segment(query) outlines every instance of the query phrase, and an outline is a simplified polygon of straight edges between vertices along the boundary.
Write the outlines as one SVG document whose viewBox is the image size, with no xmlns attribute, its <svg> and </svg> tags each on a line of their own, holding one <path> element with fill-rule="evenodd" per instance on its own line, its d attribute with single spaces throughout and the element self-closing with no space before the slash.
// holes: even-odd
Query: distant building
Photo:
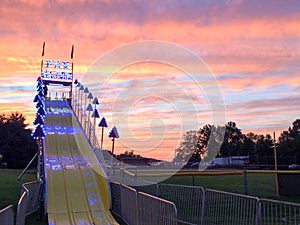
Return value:
<svg viewBox="0 0 300 225">
<path fill-rule="evenodd" d="M 122 162 L 129 165 L 140 166 L 149 166 L 151 164 L 152 160 L 152 159 L 141 157 L 121 157 L 120 160 Z"/>
<path fill-rule="evenodd" d="M 248 156 L 230 156 L 228 157 L 224 157 L 214 158 L 212 163 L 216 165 L 242 165 L 249 164 L 250 162 L 250 157 Z"/>
</svg>

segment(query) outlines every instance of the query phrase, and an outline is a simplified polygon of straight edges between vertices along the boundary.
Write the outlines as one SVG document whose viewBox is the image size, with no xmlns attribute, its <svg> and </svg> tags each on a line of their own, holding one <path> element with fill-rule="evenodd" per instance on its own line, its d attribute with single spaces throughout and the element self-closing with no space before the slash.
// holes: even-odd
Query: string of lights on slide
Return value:
<svg viewBox="0 0 300 225">
<path fill-rule="evenodd" d="M 46 134 L 45 141 L 45 156 L 44 160 L 46 181 L 47 181 L 46 194 L 46 204 L 48 216 L 48 225 L 75 225 L 118 224 L 114 219 L 110 212 L 110 191 L 108 181 L 106 176 L 100 165 L 97 167 L 91 166 L 90 160 L 95 163 L 98 162 L 93 153 L 79 125 L 66 101 L 45 101 L 47 113 L 45 119 L 45 130 Z"/>
</svg>

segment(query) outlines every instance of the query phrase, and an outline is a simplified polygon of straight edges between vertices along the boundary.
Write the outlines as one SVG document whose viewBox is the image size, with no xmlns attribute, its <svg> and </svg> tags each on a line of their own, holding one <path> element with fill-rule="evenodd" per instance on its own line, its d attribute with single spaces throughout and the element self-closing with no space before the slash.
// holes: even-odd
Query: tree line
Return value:
<svg viewBox="0 0 300 225">
<path fill-rule="evenodd" d="M 215 157 L 242 156 L 249 156 L 251 164 L 262 165 L 274 165 L 274 141 L 271 135 L 269 134 L 264 135 L 251 132 L 244 134 L 235 122 L 230 121 L 224 126 L 205 125 L 197 131 L 193 130 L 187 132 L 183 135 L 182 140 L 179 146 L 175 151 L 175 156 L 174 161 L 193 162 L 199 162 L 206 159 L 211 159 Z M 291 127 L 281 133 L 278 139 L 275 143 L 277 151 L 277 159 L 279 165 L 300 164 L 300 120 L 298 119 L 293 122 Z"/>
<path fill-rule="evenodd" d="M 179 146 L 175 151 L 175 156 L 174 161 L 181 162 L 197 162 L 214 157 L 241 156 L 250 156 L 250 163 L 258 165 L 274 165 L 274 142 L 270 134 L 263 135 L 250 132 L 245 135 L 235 122 L 230 121 L 224 126 L 205 125 L 197 131 L 193 130 L 187 132 L 183 135 L 182 140 Z M 31 129 L 27 128 L 28 124 L 25 123 L 26 119 L 20 112 L 8 114 L 0 114 L 0 153 L 2 160 L 0 156 L 0 162 L 7 162 L 7 168 L 18 169 L 24 168 L 37 151 L 37 145 L 31 134 Z M 300 164 L 300 119 L 296 119 L 289 128 L 281 133 L 276 143 L 278 163 L 280 165 Z M 134 153 L 128 152 L 128 156 Z"/>
<path fill-rule="evenodd" d="M 0 154 L 2 155 L 2 159 L 0 161 L 7 163 L 7 168 L 16 169 L 23 169 L 32 158 L 37 151 L 37 145 L 35 141 L 31 136 L 31 130 L 27 128 L 28 124 L 25 123 L 26 118 L 21 113 L 15 112 L 17 113 L 5 114 L 0 114 Z"/>
</svg>

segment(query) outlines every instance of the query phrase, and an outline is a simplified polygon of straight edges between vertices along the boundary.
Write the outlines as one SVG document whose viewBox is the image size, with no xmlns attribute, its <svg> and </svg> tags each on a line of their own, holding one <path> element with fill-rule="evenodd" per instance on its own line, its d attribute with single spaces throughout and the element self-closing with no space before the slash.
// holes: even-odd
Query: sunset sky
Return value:
<svg viewBox="0 0 300 225">
<path fill-rule="evenodd" d="M 215 76 L 221 90 L 226 108 L 226 121 L 235 121 L 243 132 L 254 132 L 264 134 L 276 131 L 278 136 L 281 131 L 288 128 L 295 119 L 300 118 L 300 0 L 198 0 L 190 1 L 186 0 L 146 1 L 105 0 L 100 1 L 68 0 L 46 1 L 24 0 L 16 1 L 2 0 L 0 10 L 0 112 L 5 113 L 17 111 L 21 112 L 27 117 L 27 122 L 31 123 L 35 114 L 35 108 L 32 102 L 35 90 L 36 80 L 40 73 L 40 65 L 42 45 L 46 41 L 45 58 L 64 60 L 69 60 L 72 43 L 75 45 L 74 60 L 74 78 L 82 78 L 94 62 L 101 56 L 110 50 L 131 42 L 147 40 L 157 40 L 177 44 L 194 52 L 205 62 Z M 160 127 L 162 120 L 156 120 L 149 125 L 149 118 L 162 118 L 171 123 L 170 134 L 174 140 L 166 138 L 166 144 L 151 154 L 155 156 L 162 156 L 164 151 L 168 152 L 164 157 L 168 158 L 171 151 L 176 147 L 180 131 L 174 129 L 177 125 L 170 121 L 177 112 L 169 113 L 161 99 L 155 99 L 153 96 L 143 100 L 148 105 L 154 102 L 161 106 L 148 116 L 142 104 L 130 106 L 142 112 L 147 121 L 147 131 L 143 133 L 139 127 L 134 127 L 141 140 L 145 140 L 151 132 L 155 134 L 155 129 Z M 187 95 L 193 99 L 195 105 L 200 104 L 207 110 L 205 98 L 200 92 L 198 97 L 191 94 L 193 89 L 184 79 L 178 79 L 177 75 L 183 77 L 182 72 L 164 65 L 145 63 L 126 68 L 118 73 L 113 79 L 127 82 L 131 74 L 149 79 L 154 73 L 160 77 L 165 75 L 167 80 L 175 79 L 180 80 L 180 89 L 185 89 Z M 119 125 L 109 122 L 110 115 L 108 108 L 100 105 L 98 110 L 106 116 L 110 125 Z M 208 113 L 203 113 L 200 125 L 210 122 Z M 116 148 L 120 152 L 124 151 L 121 137 Z M 152 84 L 164 88 L 165 83 L 156 81 Z M 99 102 L 114 104 L 104 99 Z M 105 92 L 108 96 L 102 96 L 107 98 L 113 93 Z M 148 128 L 153 126 L 154 130 L 150 132 Z M 106 148 L 111 145 L 107 141 Z M 164 98 L 169 96 L 167 91 Z M 114 110 L 113 105 L 109 109 Z"/>
</svg>

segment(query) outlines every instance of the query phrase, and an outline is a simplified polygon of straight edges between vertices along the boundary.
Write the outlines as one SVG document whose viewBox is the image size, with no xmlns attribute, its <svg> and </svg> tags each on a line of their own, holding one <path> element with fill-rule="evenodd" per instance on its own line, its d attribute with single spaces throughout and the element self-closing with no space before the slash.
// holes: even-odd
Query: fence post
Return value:
<svg viewBox="0 0 300 225">
<path fill-rule="evenodd" d="M 136 166 L 135 171 L 135 176 L 134 177 L 136 183 L 137 181 L 138 175 L 138 171 Z"/>
<path fill-rule="evenodd" d="M 243 170 L 244 182 L 244 195 L 248 195 L 248 189 L 247 174 L 247 170 Z"/>
<path fill-rule="evenodd" d="M 159 197 L 160 196 L 160 192 L 159 183 L 157 183 L 156 186 L 156 196 Z"/>
<path fill-rule="evenodd" d="M 261 217 L 261 200 L 258 200 L 257 205 L 257 214 L 256 221 L 256 225 L 261 225 L 262 224 Z"/>
<path fill-rule="evenodd" d="M 192 186 L 195 186 L 195 178 L 193 173 L 192 176 Z"/>
<path fill-rule="evenodd" d="M 122 209 L 121 192 L 121 184 L 113 182 L 110 182 L 111 194 L 111 207 L 112 211 L 118 215 L 118 216 L 123 217 L 122 213 Z"/>
<path fill-rule="evenodd" d="M 201 225 L 204 225 L 205 223 L 205 217 L 204 219 L 205 215 L 205 209 L 206 203 L 205 205 L 206 200 L 206 196 L 205 192 L 206 193 L 204 189 L 202 189 L 202 202 L 201 217 Z"/>
<path fill-rule="evenodd" d="M 19 200 L 17 208 L 16 225 L 23 225 L 25 224 L 26 212 L 27 207 L 28 203 L 28 198 L 27 193 L 28 192 L 24 191 L 21 196 L 20 200 Z"/>
</svg>

